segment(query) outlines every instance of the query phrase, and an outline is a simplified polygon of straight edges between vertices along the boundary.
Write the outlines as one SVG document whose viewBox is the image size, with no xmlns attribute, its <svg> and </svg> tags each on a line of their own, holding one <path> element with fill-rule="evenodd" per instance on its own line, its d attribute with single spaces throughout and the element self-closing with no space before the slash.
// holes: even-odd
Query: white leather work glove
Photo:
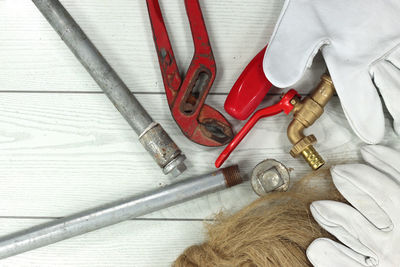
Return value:
<svg viewBox="0 0 400 267">
<path fill-rule="evenodd" d="M 314 57 L 320 48 L 348 121 L 357 135 L 365 142 L 372 144 L 379 143 L 383 138 L 385 129 L 384 124 L 384 116 L 378 90 L 381 94 L 387 107 L 393 118 L 395 131 L 400 132 L 400 60 L 400 0 L 286 0 L 283 9 L 272 36 L 264 57 L 264 72 L 273 85 L 282 88 L 290 87 L 300 79 L 307 68 L 311 66 Z"/>
<path fill-rule="evenodd" d="M 315 267 L 337 267 L 370 266 L 389 267 L 400 266 L 400 153 L 384 146 L 371 145 L 362 148 L 361 152 L 364 159 L 370 165 L 358 164 L 353 164 L 337 166 L 331 169 L 332 178 L 336 187 L 352 206 L 343 203 L 332 201 L 317 201 L 312 203 L 310 207 L 314 218 L 321 226 L 341 241 L 344 245 L 325 238 L 316 239 L 307 249 L 307 257 Z"/>
</svg>

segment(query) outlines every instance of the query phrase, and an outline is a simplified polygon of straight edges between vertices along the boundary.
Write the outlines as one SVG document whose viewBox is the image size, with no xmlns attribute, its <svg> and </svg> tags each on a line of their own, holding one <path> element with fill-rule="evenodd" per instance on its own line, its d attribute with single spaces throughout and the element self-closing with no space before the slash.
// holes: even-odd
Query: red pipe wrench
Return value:
<svg viewBox="0 0 400 267">
<path fill-rule="evenodd" d="M 182 131 L 189 139 L 199 144 L 207 146 L 221 146 L 230 142 L 233 137 L 232 129 L 230 124 L 221 113 L 204 103 L 211 87 L 215 79 L 216 71 L 216 65 L 209 40 L 206 28 L 198 0 L 185 0 L 185 5 L 191 28 L 195 51 L 192 61 L 183 80 L 180 75 L 179 71 L 161 12 L 158 0 L 146 0 L 152 27 L 154 41 L 156 48 L 168 102 L 172 115 Z"/>
</svg>

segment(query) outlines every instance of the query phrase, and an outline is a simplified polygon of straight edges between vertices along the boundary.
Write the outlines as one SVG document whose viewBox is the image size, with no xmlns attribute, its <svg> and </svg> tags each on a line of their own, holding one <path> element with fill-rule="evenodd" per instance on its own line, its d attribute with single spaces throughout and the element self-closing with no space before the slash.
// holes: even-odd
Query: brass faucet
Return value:
<svg viewBox="0 0 400 267">
<path fill-rule="evenodd" d="M 312 125 L 324 112 L 324 108 L 333 95 L 335 90 L 330 77 L 326 74 L 321 77 L 321 82 L 314 90 L 311 95 L 302 99 L 294 89 L 289 90 L 282 98 L 279 102 L 271 106 L 258 110 L 248 121 L 231 142 L 220 155 L 214 164 L 218 169 L 232 152 L 259 120 L 266 117 L 273 116 L 281 112 L 288 114 L 293 113 L 294 117 L 287 130 L 287 135 L 293 146 L 290 153 L 293 157 L 303 156 L 303 157 L 313 170 L 319 169 L 325 162 L 313 146 L 317 141 L 314 135 L 305 136 L 304 129 Z"/>
<path fill-rule="evenodd" d="M 317 170 L 326 163 L 313 146 L 318 141 L 314 135 L 305 136 L 304 129 L 312 125 L 324 112 L 324 108 L 333 95 L 335 91 L 333 83 L 329 75 L 324 74 L 321 78 L 321 82 L 319 84 L 310 95 L 302 100 L 298 97 L 294 97 L 290 102 L 293 106 L 293 112 L 294 116 L 293 120 L 288 127 L 287 132 L 288 137 L 293 146 L 290 152 L 290 154 L 294 157 L 302 156 L 313 170 Z"/>
</svg>

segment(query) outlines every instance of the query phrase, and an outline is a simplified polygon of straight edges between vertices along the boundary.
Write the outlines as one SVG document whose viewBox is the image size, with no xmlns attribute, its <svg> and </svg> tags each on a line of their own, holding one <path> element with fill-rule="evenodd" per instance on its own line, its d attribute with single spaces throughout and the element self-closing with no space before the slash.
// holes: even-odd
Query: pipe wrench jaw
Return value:
<svg viewBox="0 0 400 267">
<path fill-rule="evenodd" d="M 233 139 L 234 135 L 230 124 L 223 116 L 223 115 L 214 109 L 207 105 L 204 105 L 200 113 L 199 119 L 199 123 L 200 129 L 202 133 L 202 136 L 208 138 L 208 142 L 211 146 L 216 146 L 225 145 L 229 143 Z"/>
<path fill-rule="evenodd" d="M 227 144 L 231 141 L 234 135 L 230 124 L 221 113 L 209 106 L 205 104 L 195 114 L 188 115 L 178 110 L 172 110 L 174 118 L 180 128 L 185 136 L 192 141 L 198 144 L 211 147 L 216 147 Z"/>
<path fill-rule="evenodd" d="M 215 79 L 216 71 L 216 66 L 208 35 L 198 0 L 185 0 L 185 5 L 191 28 L 194 46 L 194 56 L 185 77 L 181 78 L 161 12 L 158 0 L 147 0 L 149 15 L 152 26 L 154 41 L 156 48 L 169 106 L 172 114 L 174 118 L 184 135 L 192 141 L 201 145 L 213 147 L 226 145 L 234 137 L 230 123 L 226 120 L 222 114 L 215 109 L 205 104 L 206 98 Z"/>
</svg>

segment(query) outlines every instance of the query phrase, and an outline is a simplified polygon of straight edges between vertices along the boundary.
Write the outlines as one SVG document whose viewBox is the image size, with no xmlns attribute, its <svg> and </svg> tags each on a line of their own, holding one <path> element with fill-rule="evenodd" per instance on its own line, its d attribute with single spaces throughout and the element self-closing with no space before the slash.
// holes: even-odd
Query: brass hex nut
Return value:
<svg viewBox="0 0 400 267">
<path fill-rule="evenodd" d="M 307 148 L 312 145 L 314 145 L 317 141 L 316 137 L 313 135 L 309 135 L 298 142 L 298 143 L 293 146 L 290 152 L 291 156 L 296 158 L 297 157 Z"/>
</svg>

